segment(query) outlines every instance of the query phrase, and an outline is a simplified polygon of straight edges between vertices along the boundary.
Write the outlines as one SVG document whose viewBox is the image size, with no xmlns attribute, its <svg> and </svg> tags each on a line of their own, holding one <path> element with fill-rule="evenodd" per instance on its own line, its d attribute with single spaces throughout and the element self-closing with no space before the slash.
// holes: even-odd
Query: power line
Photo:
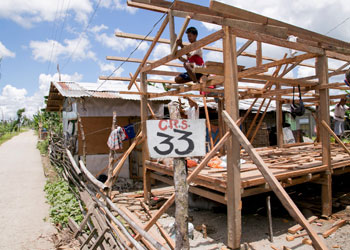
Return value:
<svg viewBox="0 0 350 250">
<path fill-rule="evenodd" d="M 77 44 L 75 48 L 70 55 L 67 60 L 65 64 L 63 65 L 62 69 L 62 71 L 65 67 L 70 61 L 77 49 L 81 41 L 82 37 L 86 32 L 92 22 L 93 19 L 98 9 L 101 2 L 101 0 L 99 0 L 96 6 L 95 7 L 93 12 L 89 19 L 89 20 L 83 32 L 80 34 L 78 43 Z"/>
<path fill-rule="evenodd" d="M 331 29 L 326 33 L 324 34 L 326 35 L 335 30 L 340 26 L 346 22 L 350 19 L 350 17 L 347 18 L 333 28 Z"/>
<path fill-rule="evenodd" d="M 108 75 L 107 79 L 102 82 L 95 91 L 98 91 L 107 80 L 118 70 L 127 62 L 134 53 L 138 50 L 141 45 L 146 39 L 153 31 L 154 29 L 158 24 L 167 14 L 167 12 L 165 12 L 160 18 L 153 26 L 151 29 L 144 37 L 139 43 L 135 49 L 131 52 L 127 58 L 123 61 L 121 63 L 118 67 L 114 69 L 112 73 L 109 75 Z M 173 8 L 172 7 L 176 1 L 177 0 L 173 0 L 172 4 L 170 5 L 169 9 Z M 93 96 L 92 94 L 91 96 Z"/>
</svg>

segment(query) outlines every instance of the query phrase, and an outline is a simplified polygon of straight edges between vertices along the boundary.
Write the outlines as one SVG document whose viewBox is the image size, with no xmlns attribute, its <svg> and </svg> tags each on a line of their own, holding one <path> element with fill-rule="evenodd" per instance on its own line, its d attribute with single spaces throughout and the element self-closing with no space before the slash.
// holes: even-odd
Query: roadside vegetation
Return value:
<svg viewBox="0 0 350 250">
<path fill-rule="evenodd" d="M 37 132 L 41 127 L 41 130 L 49 132 L 47 138 L 38 141 L 37 146 L 43 158 L 43 164 L 45 175 L 48 178 L 44 189 L 48 203 L 50 204 L 50 209 L 49 214 L 51 222 L 55 224 L 59 229 L 67 227 L 68 223 L 68 218 L 71 218 L 78 223 L 82 222 L 83 216 L 80 205 L 76 195 L 78 193 L 77 189 L 62 178 L 61 173 L 63 169 L 59 166 L 51 166 L 49 158 L 49 146 L 51 133 L 56 134 L 62 134 L 62 123 L 58 114 L 51 112 L 41 111 L 33 116 L 33 127 Z"/>
<path fill-rule="evenodd" d="M 17 112 L 17 118 L 13 120 L 6 120 L 0 121 L 0 145 L 12 138 L 20 133 L 28 130 L 31 124 L 31 121 L 26 117 L 22 115 L 25 111 L 24 107 L 23 109 L 19 109 Z"/>
</svg>

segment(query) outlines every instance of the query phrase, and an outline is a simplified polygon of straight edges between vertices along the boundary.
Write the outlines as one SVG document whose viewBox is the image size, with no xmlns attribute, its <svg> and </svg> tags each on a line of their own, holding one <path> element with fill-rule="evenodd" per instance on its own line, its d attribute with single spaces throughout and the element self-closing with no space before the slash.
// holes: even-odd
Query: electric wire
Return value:
<svg viewBox="0 0 350 250">
<path fill-rule="evenodd" d="M 92 21 L 96 14 L 101 2 L 101 0 L 99 0 L 96 6 L 95 7 L 93 12 L 89 19 L 89 20 L 83 32 L 80 34 L 79 39 L 77 43 L 75 48 L 69 56 L 67 60 L 63 66 L 62 65 L 62 70 L 69 64 L 71 60 L 77 49 L 78 48 L 83 36 L 86 32 L 90 25 L 91 25 Z"/>
<path fill-rule="evenodd" d="M 151 29 L 144 37 L 139 43 L 136 48 L 132 51 L 126 59 L 120 63 L 120 65 L 113 70 L 112 73 L 107 76 L 107 79 L 102 82 L 95 91 L 98 91 L 110 77 L 122 67 L 131 57 L 139 48 L 141 45 L 146 39 L 153 31 L 154 29 L 159 23 L 167 14 L 167 12 L 165 12 L 153 26 Z M 169 10 L 170 10 L 176 1 L 177 0 L 173 0 L 172 4 L 170 5 Z M 93 95 L 94 94 L 90 95 L 93 96 Z"/>
</svg>

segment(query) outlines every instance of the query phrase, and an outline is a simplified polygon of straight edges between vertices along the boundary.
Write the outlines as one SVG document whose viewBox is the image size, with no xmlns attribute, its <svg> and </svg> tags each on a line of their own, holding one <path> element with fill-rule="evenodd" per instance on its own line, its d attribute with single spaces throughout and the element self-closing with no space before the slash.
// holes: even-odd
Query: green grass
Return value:
<svg viewBox="0 0 350 250">
<path fill-rule="evenodd" d="M 7 132 L 3 135 L 0 138 L 0 145 L 9 140 L 13 137 L 21 133 L 22 132 L 24 131 L 19 131 L 21 132 Z"/>
</svg>

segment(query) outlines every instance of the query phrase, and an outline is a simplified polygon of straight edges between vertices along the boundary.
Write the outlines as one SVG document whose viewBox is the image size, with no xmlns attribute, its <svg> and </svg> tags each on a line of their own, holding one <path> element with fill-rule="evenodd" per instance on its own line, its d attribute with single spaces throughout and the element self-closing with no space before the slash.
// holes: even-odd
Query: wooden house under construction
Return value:
<svg viewBox="0 0 350 250">
<path fill-rule="evenodd" d="M 129 80 L 129 89 L 139 81 L 141 88 L 124 93 L 140 96 L 141 131 L 125 153 L 123 158 L 127 157 L 138 143 L 142 143 L 142 153 L 144 192 L 144 199 L 148 201 L 151 191 L 151 178 L 173 185 L 174 172 L 172 168 L 151 159 L 148 154 L 146 120 L 151 119 L 148 103 L 156 98 L 171 96 L 181 97 L 188 96 L 202 98 L 206 102 L 207 95 L 188 93 L 192 91 L 205 91 L 218 100 L 218 112 L 219 140 L 215 145 L 211 144 L 210 149 L 197 167 L 190 169 L 188 175 L 189 191 L 210 199 L 227 205 L 227 246 L 233 249 L 240 249 L 242 226 L 241 217 L 242 197 L 273 191 L 291 216 L 307 230 L 315 249 L 328 249 L 318 236 L 284 189 L 286 187 L 307 182 L 319 183 L 322 200 L 322 215 L 332 214 L 332 176 L 350 171 L 350 152 L 344 144 L 331 145 L 330 138 L 333 132 L 330 128 L 329 106 L 344 95 L 333 96 L 329 94 L 331 89 L 349 89 L 343 82 L 333 82 L 332 77 L 344 74 L 350 62 L 350 44 L 345 42 L 219 2 L 211 0 L 209 7 L 180 1 L 171 2 L 160 0 L 129 0 L 127 5 L 167 14 L 164 19 L 155 37 L 151 38 L 130 34 L 116 34 L 120 36 L 151 41 L 151 45 L 142 59 L 126 59 L 140 64 Z M 283 137 L 282 105 L 292 103 L 293 87 L 300 87 L 303 101 L 306 106 L 315 106 L 319 143 L 289 144 L 284 146 Z M 147 83 L 150 75 L 167 76 L 175 76 L 179 73 L 156 69 L 163 65 L 177 65 L 172 61 L 198 48 L 222 53 L 223 62 L 207 62 L 203 68 L 195 68 L 195 72 L 204 74 L 199 83 L 177 85 L 171 80 L 163 81 L 171 90 L 161 93 L 150 93 Z M 277 147 L 254 148 L 251 143 L 264 119 L 260 110 L 251 122 L 251 126 L 245 134 L 239 128 L 249 114 L 251 109 L 247 110 L 246 115 L 239 117 L 239 101 L 244 99 L 261 100 L 261 110 L 275 101 L 277 140 Z M 191 19 L 222 26 L 219 30 L 178 50 L 176 46 L 176 40 L 182 37 Z M 280 58 L 263 57 L 263 44 L 268 44 L 277 48 L 285 48 L 293 50 L 298 53 Z M 148 61 L 149 57 L 157 43 L 170 43 L 171 53 L 156 61 Z M 227 169 L 220 171 L 208 168 L 207 164 L 219 151 L 227 156 Z M 175 201 L 174 193 L 143 228 L 146 232 Z M 315 68 L 315 75 L 301 78 L 285 78 L 290 71 L 303 67 Z M 249 57 L 255 59 L 255 66 L 237 65 L 237 57 Z M 185 21 L 176 36 L 173 18 L 181 18 Z M 335 69 L 328 68 L 328 60 L 342 61 L 342 66 Z M 244 51 L 253 43 L 256 44 L 256 53 L 248 53 Z M 169 26 L 170 40 L 160 38 Z M 246 39 L 244 45 L 237 48 L 237 38 Z M 100 77 L 101 80 L 121 80 L 121 77 Z M 222 48 L 211 46 L 216 41 L 222 41 Z M 118 172 L 118 165 L 109 178 L 111 181 Z M 116 57 L 106 57 L 111 60 L 124 60 Z M 296 41 L 290 41 L 291 36 L 297 37 Z M 256 84 L 248 87 L 247 83 Z M 213 90 L 210 86 L 217 86 Z M 246 160 L 241 163 L 240 159 Z"/>
</svg>

